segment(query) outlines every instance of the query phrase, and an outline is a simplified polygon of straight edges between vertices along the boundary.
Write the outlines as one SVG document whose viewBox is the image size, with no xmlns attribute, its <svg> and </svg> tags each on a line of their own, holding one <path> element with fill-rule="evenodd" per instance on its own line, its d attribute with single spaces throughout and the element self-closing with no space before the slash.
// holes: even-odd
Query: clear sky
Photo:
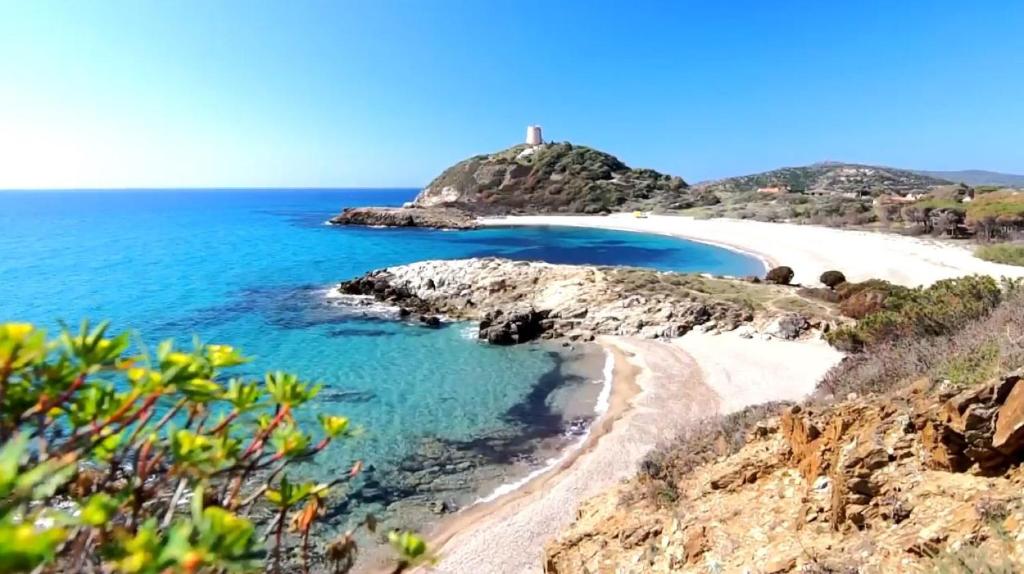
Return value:
<svg viewBox="0 0 1024 574">
<path fill-rule="evenodd" d="M 319 2 L 206 1 L 89 1 L 0 0 L 0 187 L 421 186 L 448 165 L 467 156 L 519 143 L 529 122 L 543 124 L 546 137 L 589 145 L 615 154 L 632 166 L 655 168 L 696 181 L 824 160 L 856 161 L 926 169 L 978 168 L 1024 173 L 1024 1 L 834 1 L 378 0 Z"/>
</svg>

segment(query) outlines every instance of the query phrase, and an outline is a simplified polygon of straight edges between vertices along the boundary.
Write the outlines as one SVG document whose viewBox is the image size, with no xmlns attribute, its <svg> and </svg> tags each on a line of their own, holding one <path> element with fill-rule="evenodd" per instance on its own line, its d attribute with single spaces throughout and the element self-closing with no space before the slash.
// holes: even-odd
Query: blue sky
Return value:
<svg viewBox="0 0 1024 574">
<path fill-rule="evenodd" d="M 176 1 L 72 2 L 0 0 L 0 187 L 421 186 L 448 165 L 467 156 L 518 144 L 528 123 L 542 123 L 547 137 L 589 145 L 614 153 L 630 165 L 655 168 L 696 181 L 824 160 L 840 160 L 929 169 L 979 168 L 1024 173 L 1024 1 L 808 2 L 373 0 L 345 2 Z"/>
</svg>

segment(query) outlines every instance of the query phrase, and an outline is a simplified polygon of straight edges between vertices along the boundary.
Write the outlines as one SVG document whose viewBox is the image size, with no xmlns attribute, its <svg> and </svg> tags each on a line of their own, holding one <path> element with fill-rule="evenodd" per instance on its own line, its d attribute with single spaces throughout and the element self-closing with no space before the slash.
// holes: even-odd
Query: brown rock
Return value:
<svg viewBox="0 0 1024 574">
<path fill-rule="evenodd" d="M 962 438 L 943 424 L 930 421 L 925 424 L 921 434 L 921 445 L 926 457 L 925 466 L 930 469 L 954 472 L 962 472 L 970 466 L 970 460 L 963 454 L 964 446 Z"/>
<path fill-rule="evenodd" d="M 771 558 L 765 563 L 762 571 L 766 574 L 782 574 L 793 571 L 796 568 L 797 560 L 795 556 L 776 556 Z"/>
<path fill-rule="evenodd" d="M 1005 454 L 1011 454 L 1024 447 L 1024 385 L 1015 381 L 1004 402 L 997 411 L 995 423 L 995 430 L 992 440 L 992 446 Z"/>
<path fill-rule="evenodd" d="M 694 563 L 698 559 L 707 551 L 709 547 L 706 534 L 706 528 L 703 526 L 696 526 L 687 530 L 684 534 L 684 541 L 683 546 L 685 557 L 687 563 Z"/>
</svg>

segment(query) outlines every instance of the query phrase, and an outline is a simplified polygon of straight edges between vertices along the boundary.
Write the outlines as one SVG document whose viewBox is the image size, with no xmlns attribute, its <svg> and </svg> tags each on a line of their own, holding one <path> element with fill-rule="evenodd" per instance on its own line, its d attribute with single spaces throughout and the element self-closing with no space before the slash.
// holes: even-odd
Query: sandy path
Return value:
<svg viewBox="0 0 1024 574">
<path fill-rule="evenodd" d="M 719 412 L 725 412 L 768 398 L 797 398 L 811 391 L 821 374 L 839 358 L 839 353 L 815 343 L 754 340 L 743 340 L 743 361 L 738 361 L 729 336 L 692 335 L 672 343 L 619 337 L 603 337 L 600 342 L 616 354 L 612 408 L 599 424 L 604 424 L 572 460 L 492 504 L 475 507 L 457 516 L 440 537 L 442 561 L 435 570 L 447 574 L 509 574 L 541 572 L 544 544 L 570 524 L 580 503 L 620 481 L 634 475 L 641 459 L 652 447 L 675 434 L 680 427 Z M 698 366 L 690 353 L 709 366 Z"/>
<path fill-rule="evenodd" d="M 729 247 L 758 257 L 770 265 L 783 264 L 793 268 L 799 283 L 816 284 L 821 273 L 830 269 L 840 269 L 851 281 L 879 278 L 909 286 L 932 283 L 940 279 L 974 273 L 1018 277 L 1024 276 L 1024 268 L 987 262 L 976 258 L 968 248 L 951 242 L 907 237 L 892 234 L 845 230 L 815 226 L 728 219 L 697 219 L 681 216 L 652 215 L 643 219 L 627 214 L 615 214 L 607 216 L 525 216 L 481 219 L 483 225 L 556 225 L 613 229 L 670 235 Z"/>
</svg>

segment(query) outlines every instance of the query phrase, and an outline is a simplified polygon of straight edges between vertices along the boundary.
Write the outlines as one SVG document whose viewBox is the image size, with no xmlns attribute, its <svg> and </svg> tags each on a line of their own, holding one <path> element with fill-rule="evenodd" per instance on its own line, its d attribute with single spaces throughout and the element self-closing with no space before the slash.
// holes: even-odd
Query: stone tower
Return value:
<svg viewBox="0 0 1024 574">
<path fill-rule="evenodd" d="M 537 125 L 528 125 L 526 133 L 526 145 L 539 145 L 543 144 L 541 126 Z"/>
</svg>

